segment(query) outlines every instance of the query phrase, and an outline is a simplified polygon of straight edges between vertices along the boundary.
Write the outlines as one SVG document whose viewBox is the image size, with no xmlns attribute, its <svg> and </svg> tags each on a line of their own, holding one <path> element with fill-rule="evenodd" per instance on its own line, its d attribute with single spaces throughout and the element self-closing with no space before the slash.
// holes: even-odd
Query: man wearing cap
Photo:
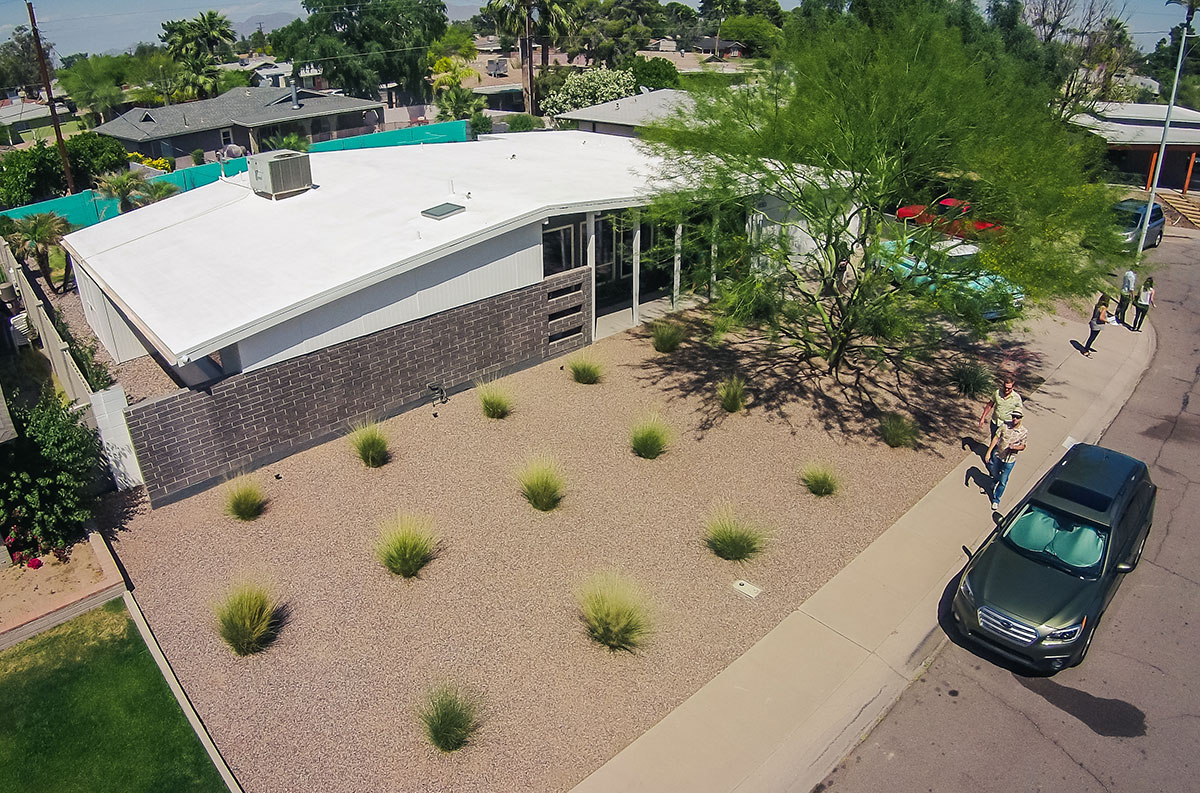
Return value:
<svg viewBox="0 0 1200 793">
<path fill-rule="evenodd" d="M 992 511 L 997 510 L 1018 453 L 1026 448 L 1027 431 L 1022 425 L 1023 412 L 1018 407 L 1011 411 L 1008 422 L 999 429 L 988 448 L 985 456 L 988 460 L 989 472 L 993 480 Z"/>
<path fill-rule="evenodd" d="M 1015 390 L 1015 381 L 1012 375 L 1005 374 L 1002 379 L 1000 387 L 995 390 L 991 398 L 985 406 L 979 420 L 980 427 L 991 414 L 991 439 L 995 438 L 997 433 L 1002 426 L 1006 425 L 1013 410 L 1023 409 L 1023 402 L 1021 397 Z"/>
</svg>

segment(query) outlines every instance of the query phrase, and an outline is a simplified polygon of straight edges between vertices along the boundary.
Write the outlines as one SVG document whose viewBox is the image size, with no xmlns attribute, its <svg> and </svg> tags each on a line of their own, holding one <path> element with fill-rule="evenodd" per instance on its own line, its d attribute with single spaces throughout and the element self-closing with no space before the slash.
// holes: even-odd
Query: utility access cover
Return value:
<svg viewBox="0 0 1200 793">
<path fill-rule="evenodd" d="M 733 589 L 750 598 L 756 598 L 762 592 L 762 588 L 752 584 L 744 580 L 739 579 L 733 583 Z"/>
</svg>

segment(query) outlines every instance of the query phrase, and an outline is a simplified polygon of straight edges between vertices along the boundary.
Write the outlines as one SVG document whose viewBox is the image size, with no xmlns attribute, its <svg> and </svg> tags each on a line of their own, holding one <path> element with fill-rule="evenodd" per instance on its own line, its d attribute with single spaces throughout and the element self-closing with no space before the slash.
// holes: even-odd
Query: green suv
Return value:
<svg viewBox="0 0 1200 793">
<path fill-rule="evenodd" d="M 967 636 L 1006 657 L 1039 670 L 1054 672 L 1083 661 L 1101 617 L 1123 577 L 1137 565 L 1151 527 L 1157 490 L 1143 462 L 1103 447 L 1081 444 L 1072 447 L 997 527 L 969 561 L 959 579 L 952 607 L 954 620 Z"/>
</svg>

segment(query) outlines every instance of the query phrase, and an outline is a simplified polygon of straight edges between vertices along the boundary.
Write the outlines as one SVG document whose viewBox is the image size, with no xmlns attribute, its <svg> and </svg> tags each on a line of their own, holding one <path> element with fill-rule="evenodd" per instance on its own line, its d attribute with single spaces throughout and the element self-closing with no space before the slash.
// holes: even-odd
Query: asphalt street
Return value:
<svg viewBox="0 0 1200 793">
<path fill-rule="evenodd" d="M 1035 677 L 958 643 L 950 644 L 857 749 L 813 791 L 971 793 L 1053 790 L 1057 793 L 1091 791 L 1175 793 L 1200 790 L 1200 554 L 1200 239 L 1169 237 L 1147 259 L 1155 266 L 1157 308 L 1148 316 L 1158 335 L 1158 349 L 1143 379 L 1100 443 L 1146 461 L 1160 489 L 1153 528 L 1140 564 L 1126 578 L 1104 616 L 1085 663 L 1051 677 Z M 1110 326 L 1098 338 L 1093 364 L 1105 367 L 1105 335 L 1132 331 Z M 1064 329 L 1063 345 L 1070 344 L 1070 332 Z"/>
</svg>

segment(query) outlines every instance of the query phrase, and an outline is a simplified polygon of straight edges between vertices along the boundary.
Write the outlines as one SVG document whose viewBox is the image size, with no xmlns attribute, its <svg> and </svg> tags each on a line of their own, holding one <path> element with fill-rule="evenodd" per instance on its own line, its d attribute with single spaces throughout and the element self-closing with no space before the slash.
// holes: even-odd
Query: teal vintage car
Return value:
<svg viewBox="0 0 1200 793">
<path fill-rule="evenodd" d="M 936 266 L 920 260 L 910 253 L 911 242 L 902 240 L 886 240 L 879 245 L 881 263 L 891 269 L 897 281 L 907 281 L 916 286 L 925 286 L 931 291 L 936 290 L 940 281 L 962 282 L 966 273 L 974 273 L 973 259 L 980 251 L 979 246 L 956 239 L 946 239 L 935 242 L 930 248 L 939 253 L 940 263 Z M 990 320 L 1005 319 L 1014 316 L 1023 305 L 1025 296 L 1019 289 L 1001 276 L 992 274 L 972 274 L 965 282 L 966 288 L 974 292 L 987 295 L 991 299 L 983 314 L 984 318 Z"/>
</svg>

